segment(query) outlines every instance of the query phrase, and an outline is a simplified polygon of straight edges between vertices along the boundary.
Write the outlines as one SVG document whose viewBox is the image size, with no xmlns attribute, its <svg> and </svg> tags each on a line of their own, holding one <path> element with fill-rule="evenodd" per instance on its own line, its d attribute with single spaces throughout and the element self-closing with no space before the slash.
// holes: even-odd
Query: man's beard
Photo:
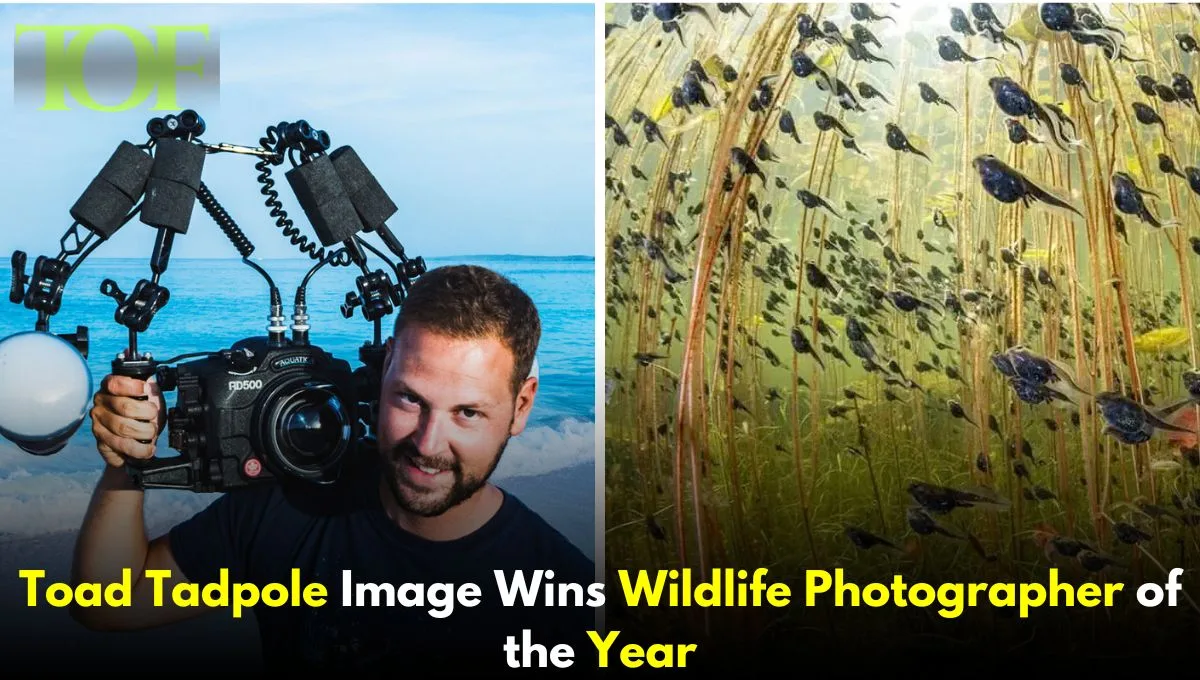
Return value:
<svg viewBox="0 0 1200 680">
<path fill-rule="evenodd" d="M 464 477 L 461 466 L 456 461 L 449 470 L 454 478 L 454 484 L 445 495 L 439 498 L 423 498 L 411 499 L 406 497 L 394 465 L 408 465 L 408 460 L 430 467 L 445 467 L 440 464 L 427 465 L 428 461 L 419 452 L 409 439 L 404 439 L 395 445 L 389 455 L 388 460 L 391 465 L 385 472 L 388 487 L 397 505 L 406 512 L 427 518 L 439 516 L 470 498 L 485 486 L 497 467 L 511 437 L 506 436 L 495 454 L 487 471 L 481 477 Z"/>
</svg>

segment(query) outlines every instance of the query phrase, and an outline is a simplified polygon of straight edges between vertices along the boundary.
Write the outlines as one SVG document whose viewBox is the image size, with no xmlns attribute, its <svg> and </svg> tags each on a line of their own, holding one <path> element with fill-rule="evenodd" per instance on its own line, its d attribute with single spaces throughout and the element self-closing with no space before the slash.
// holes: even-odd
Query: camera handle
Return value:
<svg viewBox="0 0 1200 680">
<path fill-rule="evenodd" d="M 125 469 L 137 486 L 141 488 L 190 488 L 191 470 L 190 461 L 181 456 L 167 458 L 153 458 L 148 460 L 126 459 Z M 128 358 L 122 353 L 112 363 L 112 371 L 114 375 L 125 376 L 144 381 L 157 374 L 159 364 L 146 353 L 140 358 Z M 150 440 L 138 440 L 144 444 L 150 444 Z M 134 397 L 140 400 L 147 400 L 146 396 Z"/>
<path fill-rule="evenodd" d="M 125 469 L 135 484 L 140 488 L 160 488 L 191 489 L 194 475 L 192 461 L 184 455 L 164 458 L 155 457 L 147 460 L 126 459 Z M 169 391 L 174 389 L 173 372 L 164 365 L 158 363 L 147 353 L 136 359 L 126 358 L 122 353 L 112 363 L 112 374 L 130 377 L 147 382 L 151 376 L 158 376 L 158 381 L 162 390 Z M 146 396 L 134 397 L 140 400 L 148 400 Z M 139 440 L 144 444 L 152 443 L 147 440 Z"/>
<path fill-rule="evenodd" d="M 113 375 L 128 377 L 143 381 L 147 381 L 156 374 L 158 363 L 147 353 L 138 358 L 131 358 L 122 353 L 111 363 Z M 148 397 L 144 395 L 132 398 L 142 401 L 147 401 Z M 143 444 L 151 444 L 152 440 L 137 440 Z"/>
</svg>

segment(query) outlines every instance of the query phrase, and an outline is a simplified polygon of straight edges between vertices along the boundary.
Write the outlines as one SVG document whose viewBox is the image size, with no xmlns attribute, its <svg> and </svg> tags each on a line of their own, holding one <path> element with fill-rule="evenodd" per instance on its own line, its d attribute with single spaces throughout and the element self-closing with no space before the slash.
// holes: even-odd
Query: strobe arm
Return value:
<svg viewBox="0 0 1200 680">
<path fill-rule="evenodd" d="M 152 161 L 142 149 L 128 142 L 122 142 L 69 211 L 74 221 L 60 239 L 60 253 L 55 257 L 39 256 L 35 261 L 32 274 L 26 274 L 27 255 L 20 250 L 12 254 L 12 278 L 8 300 L 38 313 L 35 330 L 49 332 L 50 318 L 59 311 L 63 294 L 69 278 L 92 251 L 114 234 L 140 211 L 134 206 L 142 196 Z M 78 326 L 76 333 L 59 335 L 76 347 L 86 359 L 88 353 L 88 335 L 86 326 Z"/>
<path fill-rule="evenodd" d="M 201 176 L 207 150 L 191 140 L 205 131 L 205 123 L 194 111 L 185 110 L 178 116 L 151 119 L 146 126 L 155 152 L 145 174 L 145 195 L 140 212 L 140 222 L 156 228 L 157 234 L 150 264 L 153 278 L 140 280 L 127 296 L 113 280 L 107 279 L 102 283 L 101 293 L 117 301 L 115 321 L 129 330 L 129 345 L 123 356 L 114 361 L 114 372 L 135 370 L 119 362 L 139 362 L 150 359 L 139 354 L 136 335 L 146 331 L 153 317 L 169 300 L 169 291 L 159 282 L 167 268 L 175 234 L 186 234 L 201 183 Z M 153 373 L 152 369 L 144 368 L 137 371 Z"/>
<path fill-rule="evenodd" d="M 400 297 L 394 304 L 399 305 L 414 280 L 427 270 L 422 257 L 408 258 L 403 246 L 385 223 L 399 210 L 352 147 L 344 146 L 330 153 L 330 158 L 350 200 L 366 231 L 377 233 L 383 243 L 399 260 L 394 267 Z"/>
<path fill-rule="evenodd" d="M 408 259 L 403 247 L 387 227 L 385 222 L 398 211 L 396 206 L 353 148 L 344 146 L 326 154 L 330 144 L 328 135 L 302 120 L 295 123 L 282 123 L 276 127 L 280 137 L 276 151 L 300 151 L 303 162 L 287 172 L 286 177 L 323 246 L 328 248 L 337 244 L 363 271 L 357 282 L 358 292 L 348 293 L 342 312 L 348 319 L 359 307 L 367 320 L 377 322 L 400 305 L 413 279 L 425 272 L 423 258 Z M 400 261 L 392 267 L 398 282 L 394 284 L 383 270 L 373 272 L 366 266 L 358 233 L 375 232 Z"/>
<path fill-rule="evenodd" d="M 140 211 L 133 206 L 142 197 L 153 160 L 137 146 L 123 141 L 70 210 L 75 221 L 60 240 L 61 250 L 56 258 L 40 257 L 36 260 L 28 291 L 17 291 L 17 257 L 14 253 L 14 290 L 10 291 L 10 301 L 17 302 L 20 295 L 25 306 L 39 313 L 38 328 L 44 330 L 48 325 L 49 318 L 59 310 L 63 290 L 70 275 L 99 244 L 112 236 Z M 19 272 L 24 280 L 24 256 L 22 252 Z M 82 239 L 78 231 L 81 226 L 88 231 Z M 73 263 L 69 259 L 78 256 Z"/>
<path fill-rule="evenodd" d="M 18 250 L 13 253 L 11 263 L 11 283 L 9 301 L 14 304 L 23 304 L 27 308 L 38 311 L 38 319 L 35 325 L 35 331 L 49 332 L 49 319 L 60 307 L 62 294 L 69 276 L 73 268 L 62 259 L 39 256 L 34 269 L 33 284 L 26 288 L 26 284 L 30 282 L 31 277 L 25 274 L 26 254 Z M 57 335 L 76 348 L 86 361 L 89 354 L 89 335 L 87 326 L 77 326 L 75 333 Z"/>
<path fill-rule="evenodd" d="M 194 111 L 186 110 L 179 115 L 152 119 L 146 127 L 152 141 L 139 147 L 125 140 L 116 149 L 70 210 L 74 222 L 60 240 L 61 252 L 54 258 L 40 256 L 35 262 L 32 276 L 25 274 L 26 254 L 20 251 L 13 253 L 13 275 L 9 299 L 38 313 L 37 330 L 48 330 L 50 317 L 59 311 L 63 291 L 70 276 L 94 249 L 110 238 L 136 215 L 141 214 L 143 222 L 159 227 L 169 227 L 180 233 L 185 233 L 192 206 L 183 188 L 191 178 L 196 185 L 206 150 L 177 139 L 182 136 L 190 140 L 204 131 L 205 123 Z M 146 151 L 152 146 L 158 147 L 153 158 Z M 192 202 L 196 187 L 192 187 Z M 139 204 L 145 194 L 147 200 Z"/>
</svg>

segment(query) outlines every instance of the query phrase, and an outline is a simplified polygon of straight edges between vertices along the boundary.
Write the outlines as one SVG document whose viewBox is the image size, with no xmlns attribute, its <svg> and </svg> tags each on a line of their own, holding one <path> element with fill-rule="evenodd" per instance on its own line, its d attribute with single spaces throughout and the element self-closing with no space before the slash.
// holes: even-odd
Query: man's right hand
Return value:
<svg viewBox="0 0 1200 680">
<path fill-rule="evenodd" d="M 153 381 L 143 381 L 125 376 L 107 375 L 102 383 L 101 390 L 96 393 L 91 411 L 92 428 L 100 454 L 109 465 L 119 467 L 124 465 L 126 458 L 149 459 L 155 454 L 155 442 L 166 421 L 166 402 L 158 385 Z"/>
<path fill-rule="evenodd" d="M 91 417 L 98 450 L 108 465 L 101 475 L 77 539 L 72 570 L 72 584 L 118 582 L 126 568 L 134 574 L 128 607 L 89 606 L 73 602 L 71 616 L 91 630 L 120 631 L 140 630 L 198 616 L 214 609 L 206 607 L 159 606 L 154 603 L 154 583 L 144 575 L 150 570 L 164 570 L 173 575 L 162 583 L 165 590 L 188 581 L 173 557 L 168 533 L 148 542 L 144 518 L 144 495 L 122 468 L 128 460 L 153 458 L 155 450 L 154 441 L 166 422 L 166 404 L 160 388 L 153 380 L 144 381 L 124 376 L 107 375 L 94 399 Z"/>
</svg>

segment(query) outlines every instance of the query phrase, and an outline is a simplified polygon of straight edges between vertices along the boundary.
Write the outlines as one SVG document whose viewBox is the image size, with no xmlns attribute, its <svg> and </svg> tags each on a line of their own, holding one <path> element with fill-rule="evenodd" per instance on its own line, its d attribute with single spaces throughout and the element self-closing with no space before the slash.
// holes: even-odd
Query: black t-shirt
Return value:
<svg viewBox="0 0 1200 680">
<path fill-rule="evenodd" d="M 230 492 L 170 532 L 171 551 L 182 572 L 194 584 L 217 582 L 221 568 L 228 568 L 230 583 L 290 583 L 292 568 L 300 569 L 301 583 L 323 583 L 327 590 L 326 604 L 319 607 L 254 607 L 268 670 L 341 671 L 395 675 L 407 668 L 446 675 L 478 671 L 494 674 L 509 671 L 503 645 L 510 635 L 520 642 L 524 628 L 532 631 L 532 640 L 551 650 L 555 644 L 569 643 L 575 651 L 572 672 L 588 668 L 594 651 L 585 631 L 595 629 L 596 608 L 586 606 L 587 586 L 595 581 L 594 564 L 543 519 L 506 491 L 500 510 L 483 527 L 458 541 L 432 542 L 400 529 L 386 515 L 379 498 L 377 469 L 373 467 L 355 481 L 330 489 L 280 483 Z M 428 597 L 422 606 L 342 606 L 342 570 L 350 570 L 355 583 L 389 584 L 399 589 L 403 584 L 476 583 L 480 590 L 479 603 L 470 609 L 455 602 L 451 616 L 434 619 Z M 513 572 L 522 570 L 528 579 L 537 570 L 553 570 L 552 583 L 578 583 L 584 588 L 585 606 L 503 607 L 494 570 L 503 570 L 511 583 Z"/>
</svg>

